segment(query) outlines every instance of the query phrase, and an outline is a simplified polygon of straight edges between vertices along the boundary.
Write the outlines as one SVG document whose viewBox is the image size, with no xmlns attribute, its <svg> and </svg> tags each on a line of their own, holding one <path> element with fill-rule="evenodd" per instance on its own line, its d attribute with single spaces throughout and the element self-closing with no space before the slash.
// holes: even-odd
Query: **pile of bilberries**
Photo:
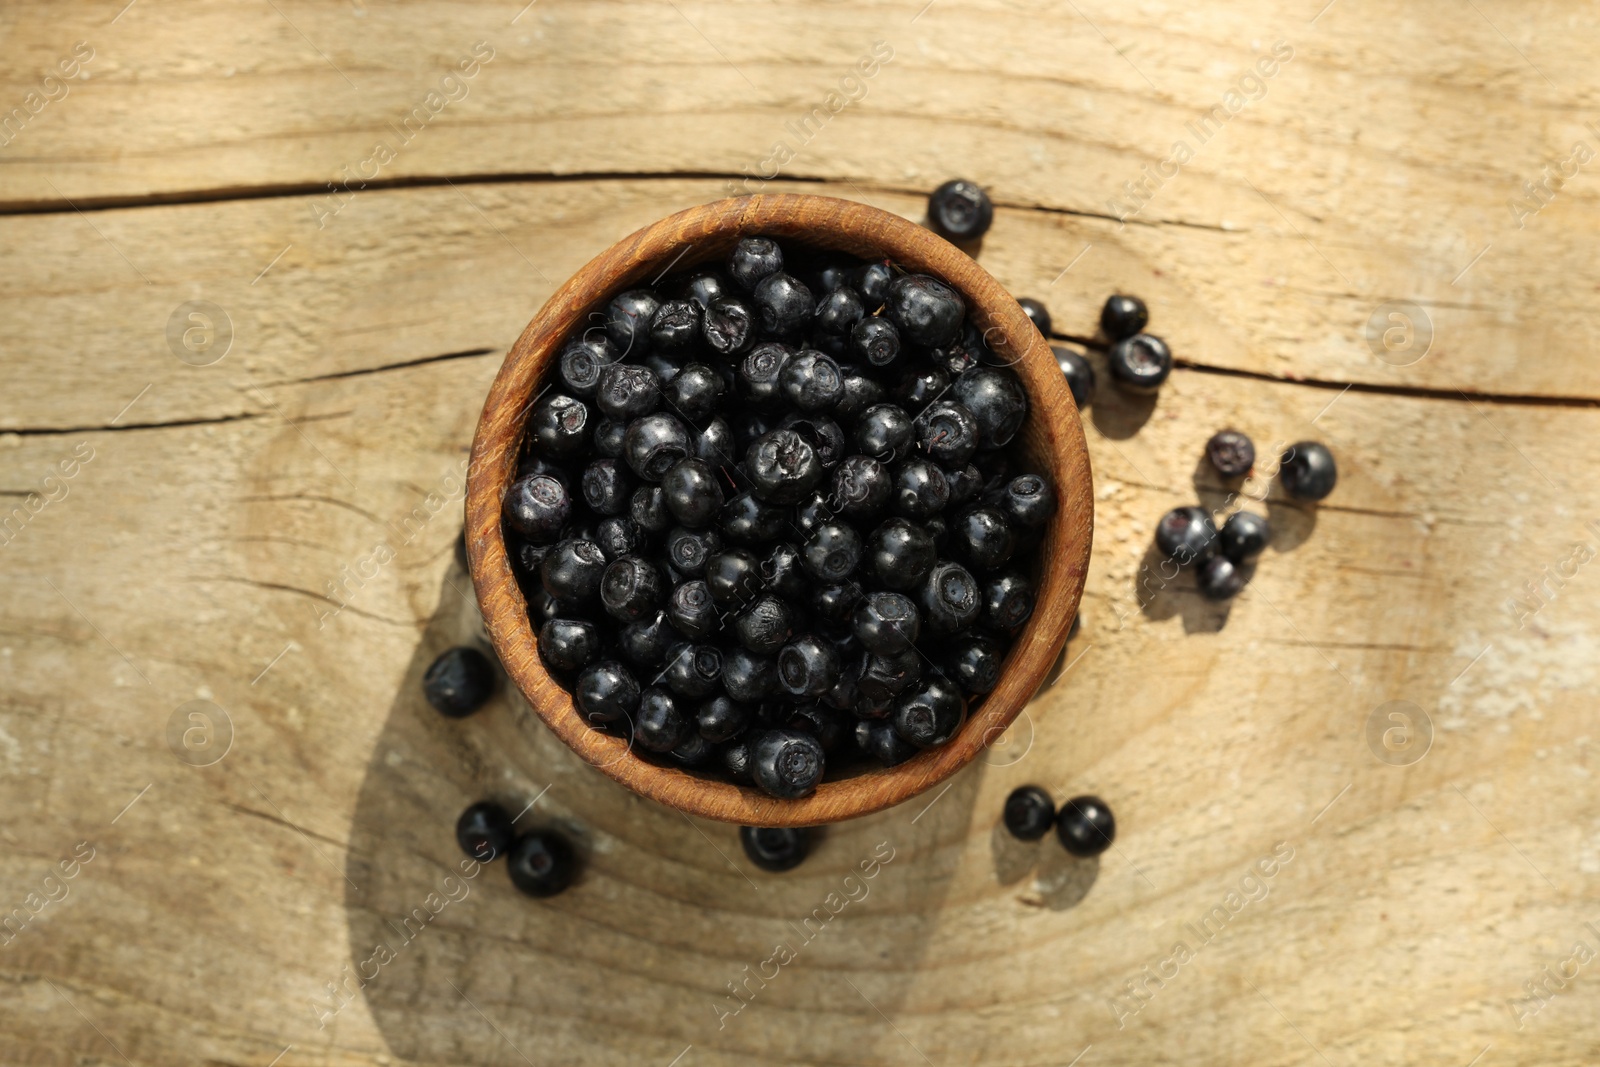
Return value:
<svg viewBox="0 0 1600 1067">
<path fill-rule="evenodd" d="M 969 703 L 993 689 L 1012 638 L 1034 611 L 1034 580 L 1024 563 L 1056 509 L 1056 492 L 1010 448 L 1028 416 L 1028 399 L 1017 376 L 988 350 L 959 293 L 937 278 L 752 237 L 739 240 L 724 265 L 620 293 L 561 349 L 554 374 L 530 412 L 518 474 L 502 502 L 507 546 L 528 604 L 541 658 L 592 726 L 630 736 L 635 751 L 755 784 L 778 798 L 805 797 L 832 767 L 863 753 L 888 767 L 951 739 L 964 724 Z"/>
</svg>

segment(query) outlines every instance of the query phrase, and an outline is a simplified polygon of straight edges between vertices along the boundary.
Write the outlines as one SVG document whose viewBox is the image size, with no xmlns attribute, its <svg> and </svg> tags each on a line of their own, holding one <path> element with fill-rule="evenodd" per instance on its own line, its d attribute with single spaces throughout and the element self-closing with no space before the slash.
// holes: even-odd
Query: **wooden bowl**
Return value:
<svg viewBox="0 0 1600 1067">
<path fill-rule="evenodd" d="M 1016 302 L 979 264 L 926 228 L 857 202 L 806 195 L 754 195 L 691 208 L 647 226 L 595 257 L 552 295 L 511 349 L 488 395 L 474 439 L 466 500 L 466 537 L 473 581 L 487 631 L 503 665 L 543 722 L 582 758 L 637 793 L 692 815 L 750 826 L 807 826 L 842 820 L 884 809 L 935 786 L 972 760 L 1008 726 L 1035 693 L 1064 645 L 1084 584 L 1092 533 L 1091 473 L 1078 413 L 1052 352 Z M 703 262 L 722 262 L 738 238 L 762 234 L 867 258 L 888 257 L 909 271 L 933 274 L 960 290 L 994 352 L 1013 362 L 1030 398 L 1030 413 L 1019 439 L 1030 464 L 1052 481 L 1060 502 L 1036 558 L 1037 608 L 1010 650 L 998 686 L 979 704 L 955 739 L 899 765 L 824 782 L 806 799 L 781 801 L 756 789 L 649 762 L 632 752 L 626 739 L 590 728 L 569 695 L 543 668 L 524 598 L 512 573 L 502 532 L 501 501 L 515 475 L 528 409 L 553 371 L 558 352 L 567 337 L 618 292 Z"/>
</svg>

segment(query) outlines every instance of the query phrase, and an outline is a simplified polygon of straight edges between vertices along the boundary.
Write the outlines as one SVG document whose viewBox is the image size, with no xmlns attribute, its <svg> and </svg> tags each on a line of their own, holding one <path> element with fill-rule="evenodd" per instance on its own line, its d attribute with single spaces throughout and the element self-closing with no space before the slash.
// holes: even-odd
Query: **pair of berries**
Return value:
<svg viewBox="0 0 1600 1067">
<path fill-rule="evenodd" d="M 1008 831 L 1020 840 L 1032 841 L 1043 837 L 1054 826 L 1061 845 L 1071 854 L 1080 857 L 1092 857 L 1106 850 L 1114 841 L 1116 829 L 1114 817 L 1108 805 L 1098 797 L 1087 795 L 1075 797 L 1063 804 L 1058 812 L 1050 795 L 1040 786 L 1026 785 L 1015 789 L 1007 798 L 1003 811 L 1003 821 Z"/>
</svg>

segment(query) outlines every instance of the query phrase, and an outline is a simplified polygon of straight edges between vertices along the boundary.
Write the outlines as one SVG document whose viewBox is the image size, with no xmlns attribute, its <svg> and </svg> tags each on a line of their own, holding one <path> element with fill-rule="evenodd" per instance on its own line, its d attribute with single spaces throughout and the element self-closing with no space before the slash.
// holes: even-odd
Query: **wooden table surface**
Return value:
<svg viewBox="0 0 1600 1067">
<path fill-rule="evenodd" d="M 0 8 L 0 306 L 4 615 L 1 643 L 0 1062 L 23 1064 L 851 1064 L 1120 1065 L 1591 1064 L 1600 1059 L 1600 728 L 1595 724 L 1600 526 L 1600 360 L 1596 360 L 1600 18 L 1572 0 L 1166 4 L 1002 2 L 246 2 L 16 0 Z M 783 877 L 753 870 L 728 826 L 691 820 L 634 798 L 563 750 L 515 699 L 448 723 L 419 700 L 419 674 L 439 650 L 479 634 L 468 582 L 453 560 L 464 460 L 482 398 L 507 348 L 555 285 L 610 242 L 671 211 L 749 188 L 828 193 L 920 218 L 927 189 L 957 174 L 985 184 L 999 208 L 978 260 L 1015 293 L 1045 299 L 1063 336 L 1088 336 L 1107 293 L 1141 293 L 1181 363 L 1153 405 L 1102 388 L 1085 419 L 1096 478 L 1097 541 L 1071 666 L 992 751 L 941 792 L 827 831 L 807 864 Z M 1198 458 L 1209 433 L 1229 424 L 1271 444 L 1320 438 L 1338 454 L 1340 486 L 1320 508 L 1267 499 L 1278 539 L 1242 596 L 1220 608 L 1148 573 L 1153 524 L 1171 506 L 1227 499 Z M 586 860 L 581 883 L 548 903 L 519 898 L 496 867 L 463 881 L 450 828 L 461 806 L 488 795 L 575 835 Z M 1120 836 L 1097 864 L 996 833 L 1002 797 L 1025 781 L 1110 800 Z"/>
</svg>

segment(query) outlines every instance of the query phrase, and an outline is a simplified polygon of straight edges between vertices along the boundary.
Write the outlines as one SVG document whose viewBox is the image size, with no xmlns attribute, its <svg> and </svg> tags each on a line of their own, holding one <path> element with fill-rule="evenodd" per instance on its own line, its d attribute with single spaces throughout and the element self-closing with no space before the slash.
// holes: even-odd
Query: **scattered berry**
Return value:
<svg viewBox="0 0 1600 1067">
<path fill-rule="evenodd" d="M 1051 332 L 1052 320 L 1048 310 L 1044 304 L 1034 298 L 1019 298 L 1018 303 L 1030 320 L 1044 337 L 1048 338 Z"/>
<path fill-rule="evenodd" d="M 787 871 L 799 865 L 808 855 L 810 844 L 810 831 L 805 828 L 773 828 L 741 826 L 739 834 L 742 846 L 748 858 L 761 869 L 772 872 Z"/>
<path fill-rule="evenodd" d="M 1293 497 L 1304 500 L 1317 501 L 1326 497 L 1333 489 L 1337 481 L 1337 468 L 1331 452 L 1321 443 L 1306 441 L 1293 444 L 1281 457 L 1280 476 L 1285 490 Z"/>
<path fill-rule="evenodd" d="M 1062 346 L 1052 346 L 1052 350 L 1073 396 L 1075 403 L 1080 410 L 1092 402 L 1096 388 L 1096 376 L 1092 366 L 1083 354 Z"/>
<path fill-rule="evenodd" d="M 1219 532 L 1219 548 L 1224 556 L 1236 563 L 1242 563 L 1256 556 L 1266 548 L 1271 539 L 1271 530 L 1268 520 L 1254 513 L 1239 511 L 1228 518 Z"/>
<path fill-rule="evenodd" d="M 456 824 L 456 839 L 463 851 L 470 857 L 484 863 L 490 862 L 505 854 L 511 846 L 513 836 L 512 819 L 501 806 L 491 801 L 483 801 L 471 805 L 462 812 Z"/>
<path fill-rule="evenodd" d="M 1197 584 L 1201 593 L 1209 599 L 1218 600 L 1226 600 L 1234 596 L 1244 587 L 1244 576 L 1238 565 L 1226 556 L 1218 555 L 1208 560 L 1199 571 L 1197 578 Z"/>
<path fill-rule="evenodd" d="M 1101 312 L 1101 327 L 1106 337 L 1113 342 L 1129 338 L 1143 331 L 1148 323 L 1148 311 L 1143 301 L 1137 297 L 1118 294 L 1108 298 Z"/>
<path fill-rule="evenodd" d="M 423 677 L 423 692 L 428 702 L 440 713 L 451 718 L 462 718 L 481 708 L 491 697 L 496 689 L 497 679 L 495 668 L 483 654 L 474 648 L 457 647 L 446 650 L 429 667 Z"/>
<path fill-rule="evenodd" d="M 1255 460 L 1255 451 L 1253 443 L 1248 436 L 1235 430 L 1225 429 L 1214 434 L 1206 443 L 1206 455 L 1219 474 L 1230 479 L 1242 477 L 1250 472 Z"/>
<path fill-rule="evenodd" d="M 1201 507 L 1190 506 L 1171 509 L 1158 523 L 1155 537 L 1158 549 L 1181 566 L 1205 562 L 1215 554 L 1217 547 L 1217 531 L 1210 512 Z"/>
<path fill-rule="evenodd" d="M 1173 364 L 1170 350 L 1164 341 L 1155 336 L 1141 333 L 1114 343 L 1108 354 L 1108 363 L 1114 378 L 1124 387 L 1135 392 L 1150 393 L 1158 389 L 1170 374 Z"/>
<path fill-rule="evenodd" d="M 1006 799 L 1003 811 L 1004 825 L 1011 835 L 1021 840 L 1032 841 L 1041 838 L 1049 831 L 1055 820 L 1056 812 L 1054 803 L 1047 792 L 1038 786 L 1027 785 L 1016 788 Z"/>
<path fill-rule="evenodd" d="M 1058 837 L 1063 847 L 1071 854 L 1082 857 L 1095 856 L 1108 849 L 1115 839 L 1115 820 L 1109 807 L 1099 798 L 1092 796 L 1079 796 L 1064 803 L 1057 816 L 1056 825 Z"/>
<path fill-rule="evenodd" d="M 930 196 L 928 204 L 928 215 L 930 227 L 942 236 L 957 243 L 978 239 L 992 226 L 993 206 L 987 194 L 974 183 L 963 180 L 950 180 L 938 187 Z"/>
<path fill-rule="evenodd" d="M 574 877 L 575 865 L 572 849 L 564 837 L 552 830 L 530 832 L 518 838 L 511 844 L 507 860 L 509 876 L 515 887 L 524 893 L 536 897 L 549 897 L 560 893 L 569 887 Z"/>
</svg>

